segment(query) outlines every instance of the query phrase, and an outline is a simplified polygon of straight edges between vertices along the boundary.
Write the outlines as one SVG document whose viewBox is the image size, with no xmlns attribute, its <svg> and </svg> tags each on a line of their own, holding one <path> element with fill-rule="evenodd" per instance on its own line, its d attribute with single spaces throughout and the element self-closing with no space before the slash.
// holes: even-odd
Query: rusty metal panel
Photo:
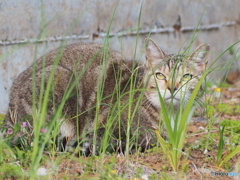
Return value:
<svg viewBox="0 0 240 180">
<path fill-rule="evenodd" d="M 139 60 L 143 60 L 143 46 L 144 40 L 151 31 L 151 36 L 160 46 L 163 50 L 173 53 L 178 53 L 180 46 L 183 50 L 188 46 L 197 26 L 197 36 L 193 44 L 193 48 L 204 42 L 211 44 L 211 50 L 217 54 L 221 53 L 234 43 L 240 40 L 240 0 L 232 0 L 228 1 L 224 0 L 199 1 L 185 0 L 180 1 L 174 0 L 131 0 L 107 0 L 103 1 L 97 0 L 32 0 L 4 0 L 0 2 L 0 106 L 0 113 L 5 113 L 8 106 L 10 88 L 14 79 L 23 71 L 32 64 L 35 56 L 39 57 L 47 52 L 58 47 L 63 40 L 66 40 L 68 44 L 80 42 L 90 42 L 103 43 L 107 31 L 115 8 L 116 9 L 110 30 L 110 44 L 112 48 L 120 52 L 128 59 L 133 59 L 136 47 L 138 52 L 135 57 Z M 234 55 L 229 52 L 222 56 L 220 63 L 234 57 Z M 232 50 L 236 52 L 239 51 L 240 42 Z M 235 68 L 239 68 L 240 62 L 238 55 L 238 61 L 235 62 Z M 141 14 L 139 31 L 137 31 L 140 11 L 141 9 Z M 218 55 L 212 55 L 211 59 L 214 60 Z M 136 38 L 139 33 L 137 47 L 136 46 Z M 35 54 L 35 48 L 38 44 L 38 50 Z M 211 74 L 215 79 L 216 73 Z"/>
</svg>

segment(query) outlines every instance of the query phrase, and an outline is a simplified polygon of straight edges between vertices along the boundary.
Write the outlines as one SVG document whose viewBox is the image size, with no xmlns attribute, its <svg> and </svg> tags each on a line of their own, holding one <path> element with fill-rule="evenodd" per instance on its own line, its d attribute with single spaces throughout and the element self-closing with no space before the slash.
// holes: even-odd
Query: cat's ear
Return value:
<svg viewBox="0 0 240 180">
<path fill-rule="evenodd" d="M 146 46 L 145 50 L 146 56 L 146 63 L 148 67 L 148 65 L 159 64 L 159 60 L 163 60 L 166 56 L 166 55 L 153 40 L 149 38 L 150 39 L 146 39 L 145 42 Z"/>
<path fill-rule="evenodd" d="M 189 60 L 194 62 L 196 70 L 200 72 L 203 72 L 205 70 L 208 60 L 209 53 L 210 49 L 210 46 L 211 45 L 203 43 L 205 44 L 202 44 L 195 49 L 193 53 L 189 56 Z"/>
</svg>

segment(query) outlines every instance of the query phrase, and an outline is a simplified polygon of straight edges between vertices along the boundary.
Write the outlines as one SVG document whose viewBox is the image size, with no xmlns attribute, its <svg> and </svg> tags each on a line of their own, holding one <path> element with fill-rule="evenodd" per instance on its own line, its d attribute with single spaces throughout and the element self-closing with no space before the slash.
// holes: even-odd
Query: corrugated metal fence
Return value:
<svg viewBox="0 0 240 180">
<path fill-rule="evenodd" d="M 145 38 L 151 31 L 151 36 L 160 46 L 164 50 L 170 53 L 177 53 L 181 47 L 183 49 L 188 46 L 191 39 L 195 32 L 197 36 L 193 44 L 194 48 L 202 42 L 208 42 L 211 46 L 211 50 L 217 54 L 211 56 L 212 62 L 221 53 L 233 44 L 240 40 L 240 0 L 232 0 L 228 1 L 224 0 L 199 1 L 185 0 L 180 1 L 174 0 L 131 0 L 107 0 L 103 1 L 97 0 L 41 0 L 4 0 L 0 2 L 0 109 L 0 113 L 5 113 L 8 106 L 10 89 L 14 79 L 32 63 L 35 57 L 39 57 L 49 51 L 58 47 L 63 40 L 67 40 L 68 44 L 80 42 L 90 42 L 103 43 L 108 28 L 111 21 L 110 36 L 111 47 L 120 52 L 128 59 L 133 59 L 135 50 L 137 33 L 139 33 L 136 58 L 140 60 L 143 59 L 143 43 Z M 232 50 L 221 57 L 221 62 L 232 59 L 239 49 L 240 43 L 230 49 Z M 240 60 L 234 64 L 237 69 L 240 65 Z M 140 14 L 141 14 L 139 30 L 138 25 Z M 216 77 L 216 73 L 212 73 L 212 77 Z M 36 51 L 36 44 L 39 46 Z M 111 20 L 114 13 L 113 21 Z"/>
</svg>

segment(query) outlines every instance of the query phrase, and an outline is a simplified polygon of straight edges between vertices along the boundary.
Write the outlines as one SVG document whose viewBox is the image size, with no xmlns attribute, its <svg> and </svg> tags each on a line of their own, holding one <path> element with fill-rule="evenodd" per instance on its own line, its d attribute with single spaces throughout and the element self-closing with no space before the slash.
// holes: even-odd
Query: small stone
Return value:
<svg viewBox="0 0 240 180">
<path fill-rule="evenodd" d="M 142 175 L 141 179 L 146 180 L 150 179 L 147 177 L 149 176 L 145 174 L 143 175 Z"/>
<path fill-rule="evenodd" d="M 45 169 L 47 168 L 42 167 L 38 168 L 37 173 L 38 176 L 43 176 L 47 175 L 47 171 L 49 170 Z"/>
</svg>

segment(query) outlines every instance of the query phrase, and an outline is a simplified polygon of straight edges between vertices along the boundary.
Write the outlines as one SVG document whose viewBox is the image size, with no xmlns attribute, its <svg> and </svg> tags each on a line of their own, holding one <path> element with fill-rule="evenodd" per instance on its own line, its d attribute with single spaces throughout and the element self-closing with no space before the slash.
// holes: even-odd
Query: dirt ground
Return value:
<svg viewBox="0 0 240 180">
<path fill-rule="evenodd" d="M 215 158 L 217 153 L 217 147 L 206 153 L 201 149 L 192 150 L 187 154 L 191 154 L 181 162 L 182 169 L 184 169 L 184 172 L 178 173 L 174 173 L 167 159 L 163 155 L 161 150 L 152 152 L 147 152 L 139 154 L 131 155 L 127 158 L 123 156 L 117 155 L 114 158 L 113 175 L 123 174 L 123 176 L 127 179 L 145 180 L 150 178 L 152 174 L 155 174 L 154 179 L 182 179 L 195 180 L 206 179 L 213 180 L 217 179 L 221 180 L 236 179 L 240 179 L 239 175 L 235 177 L 223 176 L 211 176 L 211 172 L 218 172 L 223 173 L 227 171 L 223 168 L 220 168 L 216 166 Z M 67 160 L 62 162 L 59 166 L 59 174 L 55 177 L 62 177 L 63 174 L 69 177 L 78 175 L 84 179 L 99 179 L 99 173 L 94 173 L 83 176 L 85 169 L 86 165 L 84 162 L 92 161 L 91 158 L 85 157 L 79 157 L 83 159 L 79 161 L 71 161 Z M 193 133 L 202 129 L 206 129 L 206 123 L 198 121 L 191 123 L 189 130 Z M 195 142 L 204 137 L 205 131 L 203 131 L 188 137 L 186 143 L 191 143 Z M 240 153 L 232 158 L 229 162 L 229 167 L 234 167 L 238 162 L 238 171 L 240 167 Z M 136 172 L 141 168 L 141 176 L 138 178 L 131 178 L 136 176 Z M 104 162 L 105 164 L 109 163 L 111 157 L 106 156 Z M 96 160 L 96 170 L 99 160 Z M 109 177 L 109 179 L 116 179 L 114 177 Z M 217 129 L 216 131 L 212 133 L 218 133 Z M 232 172 L 238 172 L 233 170 Z"/>
</svg>

